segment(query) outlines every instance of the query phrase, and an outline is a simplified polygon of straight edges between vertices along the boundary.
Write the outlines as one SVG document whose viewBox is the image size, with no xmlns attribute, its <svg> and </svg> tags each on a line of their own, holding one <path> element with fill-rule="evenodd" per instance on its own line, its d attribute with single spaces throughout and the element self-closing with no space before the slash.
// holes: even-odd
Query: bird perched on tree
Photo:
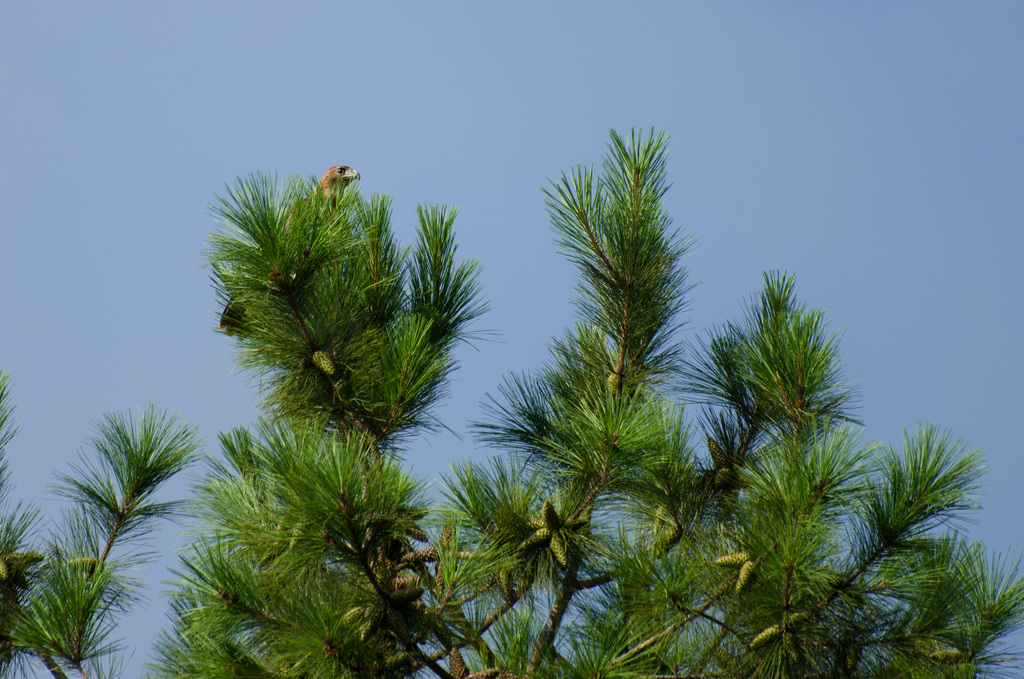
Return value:
<svg viewBox="0 0 1024 679">
<path fill-rule="evenodd" d="M 342 189 L 352 181 L 360 178 L 359 172 L 346 165 L 337 165 L 329 168 L 322 176 L 318 184 L 321 194 L 325 199 L 330 197 L 334 192 Z M 219 326 L 228 336 L 236 335 L 244 331 L 246 323 L 246 316 L 244 310 L 230 300 L 223 310 Z M 300 204 L 307 203 L 312 196 L 312 194 L 304 199 Z M 288 222 L 284 228 L 288 228 Z"/>
<path fill-rule="evenodd" d="M 353 169 L 345 165 L 338 165 L 330 168 L 324 173 L 319 183 L 321 188 L 323 197 L 327 198 L 333 189 L 338 188 L 342 188 L 353 180 L 361 178 L 359 173 Z"/>
</svg>

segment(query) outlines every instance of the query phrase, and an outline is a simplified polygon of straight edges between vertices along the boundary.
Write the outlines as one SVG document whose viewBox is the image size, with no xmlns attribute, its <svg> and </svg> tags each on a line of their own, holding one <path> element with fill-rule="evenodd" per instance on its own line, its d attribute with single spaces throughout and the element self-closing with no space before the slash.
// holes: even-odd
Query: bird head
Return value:
<svg viewBox="0 0 1024 679">
<path fill-rule="evenodd" d="M 325 172 L 320 181 L 320 185 L 322 188 L 323 194 L 326 198 L 333 188 L 341 188 L 345 186 L 353 180 L 361 178 L 359 173 L 353 169 L 345 165 L 338 165 L 330 168 Z"/>
</svg>

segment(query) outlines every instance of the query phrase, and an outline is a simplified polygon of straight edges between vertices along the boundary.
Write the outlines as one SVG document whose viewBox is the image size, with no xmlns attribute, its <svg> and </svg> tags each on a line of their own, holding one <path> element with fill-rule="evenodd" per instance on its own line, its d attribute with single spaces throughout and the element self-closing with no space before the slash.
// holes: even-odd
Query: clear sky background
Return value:
<svg viewBox="0 0 1024 679">
<path fill-rule="evenodd" d="M 1024 317 L 1024 2 L 745 2 L 292 3 L 288 2 L 7 2 L 0 11 L 0 369 L 10 372 L 22 432 L 8 448 L 15 493 L 55 515 L 61 504 L 45 496 L 54 469 L 66 470 L 103 414 L 159 403 L 200 426 L 215 454 L 217 433 L 255 420 L 256 388 L 232 369 L 232 341 L 214 332 L 220 312 L 200 256 L 214 225 L 207 206 L 236 177 L 256 170 L 317 176 L 334 163 L 359 170 L 364 193 L 390 193 L 400 239 L 412 240 L 417 202 L 461 205 L 457 228 L 463 256 L 480 259 L 490 311 L 476 327 L 498 331 L 495 339 L 465 350 L 441 419 L 461 435 L 505 372 L 539 367 L 549 339 L 572 322 L 573 269 L 554 250 L 540 188 L 578 164 L 598 163 L 611 129 L 653 126 L 672 135 L 667 206 L 680 230 L 697 235 L 698 248 L 686 261 L 697 286 L 685 336 L 735 317 L 768 268 L 796 273 L 799 298 L 826 309 L 835 329 L 844 329 L 843 356 L 861 394 L 867 436 L 899 445 L 903 428 L 934 421 L 983 451 L 988 465 L 984 503 L 970 534 L 1001 551 L 1024 545 Z M 417 474 L 433 480 L 457 457 L 492 455 L 471 439 L 444 434 L 419 442 L 407 454 Z M 127 647 L 137 649 L 125 676 L 137 675 L 166 616 L 163 599 L 156 595 L 124 628 Z M 157 536 L 165 557 L 147 577 L 158 584 L 181 542 L 172 529 Z M 167 496 L 186 495 L 184 479 Z"/>
</svg>

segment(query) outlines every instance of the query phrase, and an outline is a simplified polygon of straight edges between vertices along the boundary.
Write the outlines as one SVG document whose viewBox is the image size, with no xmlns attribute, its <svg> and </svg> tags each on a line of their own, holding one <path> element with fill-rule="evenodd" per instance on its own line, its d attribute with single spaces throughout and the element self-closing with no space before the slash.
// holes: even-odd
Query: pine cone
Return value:
<svg viewBox="0 0 1024 679">
<path fill-rule="evenodd" d="M 738 487 L 738 478 L 734 469 L 727 466 L 718 468 L 715 472 L 713 478 L 713 484 L 716 488 L 723 489 L 733 489 Z"/>
<path fill-rule="evenodd" d="M 707 438 L 707 446 L 713 462 L 716 469 L 726 466 L 727 462 L 727 456 L 721 447 L 715 439 L 709 436 Z"/>
<path fill-rule="evenodd" d="M 321 350 L 313 353 L 312 357 L 312 361 L 316 367 L 329 377 L 333 377 L 336 372 L 336 367 L 328 354 Z"/>
<path fill-rule="evenodd" d="M 566 568 L 568 564 L 567 546 L 559 531 L 551 534 L 550 547 L 552 554 L 561 567 Z"/>
<path fill-rule="evenodd" d="M 380 623 L 379 621 L 369 620 L 365 620 L 359 630 L 359 640 L 365 643 L 378 631 Z"/>
<path fill-rule="evenodd" d="M 429 539 L 426 533 L 417 525 L 413 524 L 405 530 L 406 535 L 420 542 L 428 542 Z"/>
<path fill-rule="evenodd" d="M 438 548 L 434 546 L 430 546 L 407 553 L 401 560 L 400 567 L 406 567 L 412 564 L 437 561 L 439 553 Z"/>
<path fill-rule="evenodd" d="M 504 569 L 498 573 L 498 584 L 500 592 L 507 603 L 512 603 L 515 595 L 513 578 L 510 570 Z"/>
<path fill-rule="evenodd" d="M 811 611 L 803 611 L 789 616 L 787 623 L 787 627 L 792 628 L 800 626 L 811 618 Z"/>
<path fill-rule="evenodd" d="M 752 561 L 748 561 L 743 564 L 740 570 L 736 584 L 735 590 L 738 593 L 744 590 L 756 577 L 755 569 L 757 565 Z"/>
<path fill-rule="evenodd" d="M 396 653 L 398 654 L 393 654 L 387 657 L 384 662 L 384 670 L 395 671 L 409 663 L 409 656 L 405 653 Z"/>
<path fill-rule="evenodd" d="M 658 538 L 655 544 L 655 552 L 660 555 L 665 553 L 677 544 L 683 533 L 678 526 L 673 526 L 672 528 L 663 532 Z"/>
<path fill-rule="evenodd" d="M 780 626 L 776 624 L 765 629 L 756 636 L 750 643 L 750 648 L 754 649 L 778 637 L 781 632 Z"/>
<path fill-rule="evenodd" d="M 449 671 L 455 679 L 466 679 L 469 675 L 468 669 L 458 648 L 453 647 L 449 653 Z"/>
<path fill-rule="evenodd" d="M 965 654 L 961 651 L 951 649 L 934 651 L 929 655 L 930 659 L 938 663 L 948 665 L 956 665 L 962 663 L 965 659 Z"/>
<path fill-rule="evenodd" d="M 435 579 L 436 585 L 439 590 L 443 590 L 445 587 L 445 580 L 443 570 L 439 560 L 436 565 L 435 572 Z"/>
<path fill-rule="evenodd" d="M 396 609 L 389 609 L 386 616 L 387 622 L 392 633 L 398 636 L 399 639 L 407 639 L 409 636 L 409 629 L 407 621 L 403 613 Z"/>
<path fill-rule="evenodd" d="M 357 621 L 363 617 L 363 609 L 360 607 L 354 607 L 345 613 L 341 621 L 346 625 L 354 625 Z"/>
<path fill-rule="evenodd" d="M 87 557 L 81 557 L 68 560 L 67 564 L 75 568 L 80 569 L 90 576 L 92 576 L 99 562 L 95 558 Z"/>
<path fill-rule="evenodd" d="M 397 604 L 401 606 L 406 606 L 418 599 L 424 593 L 424 588 L 419 586 L 415 586 L 397 590 L 391 595 L 392 600 Z"/>
<path fill-rule="evenodd" d="M 392 581 L 392 586 L 394 591 L 402 590 L 412 585 L 414 585 L 420 580 L 415 576 L 403 576 L 399 577 L 395 577 Z"/>
<path fill-rule="evenodd" d="M 45 557 L 41 554 L 33 552 L 20 552 L 7 555 L 6 558 L 10 564 L 15 570 L 19 570 L 28 566 L 44 561 Z"/>
<path fill-rule="evenodd" d="M 715 565 L 731 567 L 740 567 L 749 560 L 749 555 L 745 552 L 739 552 L 728 554 L 718 558 L 715 562 Z"/>
<path fill-rule="evenodd" d="M 542 517 L 546 527 L 553 532 L 558 529 L 561 523 L 556 511 L 550 501 L 545 500 L 542 509 Z"/>
<path fill-rule="evenodd" d="M 540 528 L 524 539 L 519 548 L 524 551 L 528 551 L 547 544 L 550 540 L 552 536 L 552 531 L 547 528 Z"/>
</svg>

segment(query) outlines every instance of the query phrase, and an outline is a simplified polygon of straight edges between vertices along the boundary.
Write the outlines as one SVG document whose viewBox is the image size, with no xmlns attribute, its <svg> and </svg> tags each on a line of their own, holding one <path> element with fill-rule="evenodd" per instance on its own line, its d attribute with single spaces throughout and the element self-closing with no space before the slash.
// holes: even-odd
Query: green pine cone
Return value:
<svg viewBox="0 0 1024 679">
<path fill-rule="evenodd" d="M 511 571 L 507 569 L 503 569 L 498 576 L 498 584 L 500 592 L 507 603 L 512 603 L 515 597 L 514 584 Z"/>
<path fill-rule="evenodd" d="M 5 557 L 12 567 L 16 570 L 20 570 L 25 567 L 44 561 L 45 557 L 41 554 L 33 552 L 21 552 L 9 554 Z"/>
<path fill-rule="evenodd" d="M 524 551 L 528 551 L 541 546 L 546 546 L 549 541 L 552 537 L 552 531 L 547 528 L 540 528 L 523 540 L 519 548 Z"/>
<path fill-rule="evenodd" d="M 367 619 L 375 625 L 379 626 L 384 621 L 386 609 L 386 605 L 379 601 L 375 601 L 369 608 L 367 611 Z"/>
<path fill-rule="evenodd" d="M 555 559 L 561 567 L 566 568 L 568 564 L 567 546 L 559 531 L 551 534 L 550 547 L 552 553 Z"/>
<path fill-rule="evenodd" d="M 727 458 L 724 451 L 715 439 L 709 436 L 707 438 L 707 446 L 713 461 L 715 468 L 719 468 L 725 466 L 727 462 Z"/>
<path fill-rule="evenodd" d="M 716 565 L 728 567 L 740 567 L 745 563 L 749 561 L 749 555 L 745 552 L 738 552 L 729 554 L 728 554 L 718 558 L 715 562 Z"/>
<path fill-rule="evenodd" d="M 755 569 L 757 565 L 752 561 L 747 561 L 742 566 L 740 570 L 736 584 L 736 592 L 738 593 L 742 591 L 752 583 L 756 577 Z"/>
<path fill-rule="evenodd" d="M 781 632 L 780 626 L 776 624 L 765 629 L 756 636 L 750 643 L 750 648 L 754 649 L 765 644 L 779 636 Z"/>
<path fill-rule="evenodd" d="M 965 659 L 965 654 L 961 651 L 951 649 L 934 651 L 929 655 L 930 659 L 940 664 L 955 665 L 962 663 Z"/>
<path fill-rule="evenodd" d="M 719 467 L 715 472 L 712 479 L 714 487 L 721 489 L 735 489 L 738 485 L 738 477 L 734 469 L 730 467 Z"/>
<path fill-rule="evenodd" d="M 312 355 L 312 361 L 323 373 L 329 377 L 333 377 L 336 372 L 335 366 L 329 355 L 325 352 L 321 350 L 316 352 Z"/>
<path fill-rule="evenodd" d="M 576 531 L 587 526 L 590 520 L 583 518 L 579 518 L 565 522 L 565 527 L 571 530 Z"/>
<path fill-rule="evenodd" d="M 363 609 L 360 607 L 354 607 L 345 613 L 342 619 L 342 622 L 347 625 L 353 625 L 363 617 Z"/>
<path fill-rule="evenodd" d="M 403 614 L 399 610 L 391 609 L 387 612 L 386 621 L 391 631 L 397 634 L 401 638 L 407 638 L 409 635 L 409 628 L 406 620 Z"/>
<path fill-rule="evenodd" d="M 440 561 L 436 563 L 435 574 L 435 581 L 437 589 L 442 590 L 445 588 L 445 580 L 443 570 Z"/>
<path fill-rule="evenodd" d="M 405 529 L 405 534 L 414 539 L 420 542 L 428 542 L 429 539 L 426 533 L 417 525 L 414 524 Z"/>
<path fill-rule="evenodd" d="M 415 575 L 402 575 L 404 576 L 394 577 L 391 583 L 393 593 L 397 593 L 406 589 L 417 586 L 420 582 L 421 578 Z"/>
<path fill-rule="evenodd" d="M 95 558 L 87 557 L 79 557 L 67 561 L 67 564 L 73 568 L 80 569 L 90 576 L 95 572 L 98 562 Z"/>
<path fill-rule="evenodd" d="M 802 624 L 811 618 L 811 612 L 807 611 L 803 611 L 789 616 L 787 623 L 787 627 L 796 627 Z"/>
<path fill-rule="evenodd" d="M 678 526 L 674 526 L 660 534 L 655 543 L 655 550 L 657 554 L 664 554 L 676 544 L 677 544 L 683 533 Z"/>
<path fill-rule="evenodd" d="M 364 643 L 374 635 L 378 629 L 380 623 L 369 621 L 365 621 L 361 627 L 359 633 L 359 640 Z"/>
<path fill-rule="evenodd" d="M 617 392 L 620 384 L 620 380 L 619 375 L 615 372 L 611 372 L 608 376 L 606 380 L 606 386 L 608 391 L 612 393 Z"/>
<path fill-rule="evenodd" d="M 424 588 L 419 586 L 413 586 L 396 590 L 391 596 L 391 598 L 396 604 L 404 606 L 410 604 L 414 601 L 420 598 L 424 591 Z"/>
<path fill-rule="evenodd" d="M 408 664 L 409 662 L 409 656 L 405 653 L 396 653 L 398 654 L 393 654 L 387 657 L 384 662 L 384 669 L 390 671 L 394 671 Z"/>
<path fill-rule="evenodd" d="M 449 654 L 449 672 L 456 679 L 466 679 L 469 675 L 468 669 L 462 657 L 461 653 L 458 649 L 453 647 Z"/>
<path fill-rule="evenodd" d="M 783 646 L 787 656 L 791 662 L 795 665 L 799 664 L 801 655 L 800 650 L 796 642 L 793 634 L 789 633 L 785 633 L 783 637 Z"/>
<path fill-rule="evenodd" d="M 545 499 L 542 509 L 542 517 L 545 525 L 549 530 L 554 531 L 560 527 L 561 522 L 551 502 Z"/>
</svg>

